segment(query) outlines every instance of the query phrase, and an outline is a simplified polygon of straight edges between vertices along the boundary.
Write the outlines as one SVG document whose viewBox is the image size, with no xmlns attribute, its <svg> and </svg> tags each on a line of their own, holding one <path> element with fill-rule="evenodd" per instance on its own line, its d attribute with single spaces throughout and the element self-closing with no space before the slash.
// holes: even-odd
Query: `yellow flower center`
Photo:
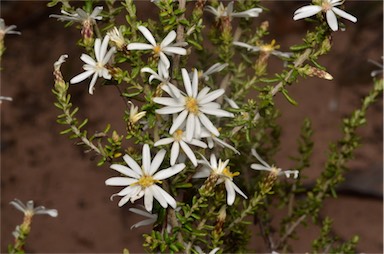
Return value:
<svg viewBox="0 0 384 254">
<path fill-rule="evenodd" d="M 235 173 L 230 172 L 230 171 L 229 167 L 226 167 L 222 172 L 223 175 L 231 179 L 236 176 L 240 175 L 240 173 L 238 172 L 233 172 Z"/>
<path fill-rule="evenodd" d="M 153 49 L 155 55 L 157 55 L 161 52 L 161 48 L 160 45 L 156 45 Z"/>
<path fill-rule="evenodd" d="M 199 108 L 198 103 L 196 99 L 191 97 L 186 97 L 186 108 L 189 112 L 195 114 L 196 116 L 199 112 Z"/>
<path fill-rule="evenodd" d="M 326 12 L 327 12 L 327 11 L 332 9 L 332 5 L 328 2 L 330 1 L 325 0 L 327 1 L 323 1 L 321 6 L 322 6 L 323 11 Z"/>
<path fill-rule="evenodd" d="M 177 141 L 183 140 L 182 139 L 183 131 L 180 129 L 179 129 L 175 131 L 173 135 L 174 139 Z"/>
<path fill-rule="evenodd" d="M 139 181 L 133 184 L 137 184 L 145 188 L 150 186 L 156 183 L 161 183 L 161 181 L 159 180 L 154 179 L 152 176 L 147 176 L 145 175 L 143 176 L 138 180 Z"/>
<path fill-rule="evenodd" d="M 272 40 L 270 44 L 265 44 L 260 46 L 261 51 L 268 53 L 274 50 L 279 48 L 280 47 L 279 45 L 275 45 L 276 41 L 274 40 Z"/>
<path fill-rule="evenodd" d="M 272 165 L 271 169 L 271 173 L 275 175 L 278 175 L 280 173 L 281 169 L 276 167 Z"/>
</svg>

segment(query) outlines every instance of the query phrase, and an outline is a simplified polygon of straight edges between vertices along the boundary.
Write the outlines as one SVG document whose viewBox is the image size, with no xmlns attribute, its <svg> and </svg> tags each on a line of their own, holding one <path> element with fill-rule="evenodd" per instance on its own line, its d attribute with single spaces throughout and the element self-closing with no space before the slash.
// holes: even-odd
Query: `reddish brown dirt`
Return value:
<svg viewBox="0 0 384 254">
<path fill-rule="evenodd" d="M 130 226 L 140 218 L 128 212 L 128 207 L 118 208 L 115 201 L 110 203 L 109 196 L 117 190 L 105 186 L 104 181 L 114 174 L 107 166 L 98 168 L 89 154 L 85 154 L 64 136 L 58 134 L 63 128 L 56 123 L 56 115 L 60 112 L 53 106 L 54 98 L 51 92 L 52 83 L 52 64 L 61 54 L 68 53 L 70 57 L 62 69 L 66 80 L 81 72 L 79 56 L 83 52 L 72 44 L 79 38 L 79 31 L 73 27 L 65 29 L 62 23 L 47 17 L 51 13 L 59 13 L 58 9 L 47 9 L 44 2 L 2 2 L 2 16 L 8 24 L 16 24 L 23 36 L 6 36 L 7 49 L 2 62 L 1 95 L 13 97 L 14 102 L 4 102 L 1 106 L 1 252 L 6 252 L 6 245 L 12 241 L 11 232 L 22 219 L 22 215 L 8 204 L 14 197 L 26 201 L 32 199 L 39 205 L 59 209 L 59 217 L 54 219 L 43 216 L 35 217 L 31 234 L 28 240 L 27 251 L 35 253 L 118 253 L 126 246 L 132 252 L 141 252 L 141 234 L 147 231 L 148 227 L 130 231 Z M 300 126 L 305 116 L 313 119 L 315 146 L 312 168 L 307 169 L 308 183 L 313 182 L 320 173 L 327 155 L 328 144 L 340 138 L 340 118 L 346 115 L 359 105 L 361 99 L 369 90 L 372 84 L 369 71 L 378 68 L 368 63 L 367 59 L 379 60 L 382 55 L 382 1 L 347 3 L 348 10 L 360 19 L 356 25 L 346 21 L 348 31 L 335 33 L 333 39 L 334 47 L 331 54 L 322 58 L 321 63 L 326 66 L 335 79 L 331 81 L 308 78 L 289 88 L 291 96 L 299 102 L 299 107 L 290 106 L 281 95 L 276 97 L 278 107 L 282 109 L 281 123 L 283 127 L 282 147 L 276 159 L 284 167 L 289 168 L 292 163 L 287 157 L 293 155 Z M 355 158 L 349 165 L 351 169 L 347 190 L 336 199 L 327 199 L 321 214 L 332 216 L 335 225 L 334 234 L 348 240 L 355 234 L 360 235 L 359 252 L 372 253 L 382 253 L 383 244 L 382 217 L 382 100 L 368 111 L 368 123 L 358 131 L 362 136 L 362 144 L 357 151 Z M 86 83 L 69 88 L 75 104 L 82 109 L 78 117 L 88 116 L 93 131 L 101 130 L 108 121 L 120 132 L 124 131 L 121 121 L 123 107 L 116 91 L 107 87 L 97 86 L 94 96 L 88 96 Z M 297 43 L 306 31 L 305 22 L 293 22 L 290 14 L 304 2 L 289 3 L 282 1 L 267 4 L 271 11 L 269 19 L 279 44 Z M 302 238 L 294 243 L 296 252 L 310 251 L 310 243 L 317 235 L 318 229 L 300 227 Z M 258 245 L 254 250 L 263 251 Z M 338 107 L 330 107 L 336 103 Z"/>
</svg>

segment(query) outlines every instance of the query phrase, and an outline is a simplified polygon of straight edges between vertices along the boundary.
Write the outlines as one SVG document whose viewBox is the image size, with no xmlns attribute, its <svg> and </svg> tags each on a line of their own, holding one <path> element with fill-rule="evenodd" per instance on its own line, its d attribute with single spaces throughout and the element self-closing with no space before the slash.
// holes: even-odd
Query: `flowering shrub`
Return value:
<svg viewBox="0 0 384 254">
<path fill-rule="evenodd" d="M 53 0 L 50 5 L 62 4 L 62 15 L 50 15 L 68 24 L 80 23 L 81 37 L 78 44 L 86 52 L 79 57 L 84 63 L 83 72 L 71 78 L 63 77 L 60 68 L 66 61 L 75 61 L 73 56 L 62 55 L 54 65 L 55 82 L 53 92 L 57 100 L 54 105 L 62 111 L 58 117 L 58 122 L 68 127 L 60 133 L 79 140 L 79 145 L 98 156 L 98 166 L 112 169 L 117 174 L 104 182 L 109 186 L 122 186 L 121 190 L 110 198 L 115 202 L 115 195 L 120 197 L 116 209 L 125 209 L 129 202 L 143 209 L 129 208 L 132 212 L 143 215 L 146 219 L 131 226 L 153 225 L 152 230 L 143 236 L 143 245 L 149 252 L 175 252 L 198 253 L 247 252 L 251 234 L 249 226 L 252 215 L 264 229 L 262 233 L 268 243 L 267 252 L 294 251 L 289 240 L 295 236 L 296 227 L 310 218 L 322 227 L 322 234 L 313 244 L 313 251 L 352 252 L 357 244 L 357 237 L 339 245 L 330 234 L 331 223 L 328 218 L 321 221 L 318 215 L 323 201 L 327 196 L 335 194 L 335 185 L 342 181 L 345 165 L 359 143 L 354 130 L 365 122 L 365 112 L 382 90 L 382 79 L 375 79 L 375 86 L 363 101 L 362 106 L 343 121 L 344 136 L 331 147 L 328 161 L 316 185 L 305 193 L 305 198 L 298 200 L 296 196 L 304 194 L 302 179 L 309 165 L 313 147 L 311 122 L 308 118 L 302 125 L 295 168 L 283 169 L 271 163 L 280 141 L 277 119 L 279 114 L 274 102 L 274 96 L 280 92 L 292 105 L 298 104 L 289 93 L 289 88 L 302 76 L 332 80 L 332 76 L 317 60 L 331 50 L 332 33 L 349 25 L 337 21 L 336 14 L 352 22 L 358 21 L 355 17 L 343 11 L 339 0 L 314 0 L 312 5 L 301 7 L 293 15 L 294 21 L 311 17 L 312 26 L 299 45 L 289 45 L 289 52 L 280 52 L 275 40 L 265 43 L 265 37 L 269 32 L 268 22 L 260 22 L 258 18 L 264 10 L 260 1 L 246 1 L 226 2 L 198 0 L 193 2 L 166 0 L 152 1 L 159 13 L 158 20 L 137 20 L 135 2 L 131 0 L 122 2 L 108 1 L 95 5 L 94 1 L 84 1 L 84 8 L 76 8 L 67 1 Z M 110 132 L 111 126 L 107 123 L 106 129 L 94 135 L 89 135 L 87 121 L 76 119 L 77 107 L 73 109 L 70 94 L 71 84 L 85 85 L 90 76 L 89 96 L 99 92 L 99 86 L 117 89 L 125 102 L 125 115 L 121 117 L 126 126 L 126 133 Z M 280 224 L 279 232 L 272 238 L 269 211 L 273 201 L 289 210 Z M 270 73 L 268 66 L 271 54 L 279 59 L 283 67 L 280 73 Z M 125 16 L 124 22 L 117 22 L 117 16 Z"/>
</svg>

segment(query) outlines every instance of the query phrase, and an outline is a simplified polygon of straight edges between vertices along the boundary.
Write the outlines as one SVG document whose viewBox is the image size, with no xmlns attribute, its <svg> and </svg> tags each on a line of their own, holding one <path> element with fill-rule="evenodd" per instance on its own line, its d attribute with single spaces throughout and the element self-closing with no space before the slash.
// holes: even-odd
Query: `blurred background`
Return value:
<svg viewBox="0 0 384 254">
<path fill-rule="evenodd" d="M 45 1 L 1 1 L 1 16 L 7 25 L 16 25 L 22 36 L 6 35 L 5 40 L 6 49 L 1 64 L 1 95 L 13 97 L 13 102 L 4 101 L 1 106 L 1 252 L 6 252 L 8 243 L 13 241 L 11 233 L 22 220 L 23 215 L 8 203 L 16 197 L 24 202 L 33 199 L 37 205 L 58 209 L 59 217 L 38 216 L 34 217 L 30 236 L 27 242 L 27 253 L 120 253 L 126 247 L 132 252 L 143 252 L 141 234 L 149 231 L 150 227 L 130 230 L 131 225 L 143 218 L 128 212 L 129 204 L 119 209 L 116 200 L 111 202 L 109 198 L 116 190 L 104 185 L 105 180 L 116 174 L 106 166 L 98 167 L 90 154 L 85 153 L 65 136 L 58 135 L 64 128 L 56 123 L 56 117 L 60 112 L 54 106 L 52 66 L 61 54 L 68 54 L 69 58 L 61 68 L 66 81 L 82 71 L 80 55 L 84 52 L 74 44 L 80 37 L 80 31 L 73 26 L 64 29 L 65 24 L 47 16 L 60 13 L 60 8 L 48 8 Z M 301 124 L 306 116 L 313 120 L 315 148 L 311 167 L 305 172 L 309 184 L 313 183 L 323 169 L 327 154 L 328 145 L 341 137 L 341 118 L 353 111 L 372 87 L 371 71 L 380 68 L 368 62 L 368 58 L 382 63 L 383 47 L 383 1 L 346 1 L 346 11 L 359 18 L 356 24 L 343 20 L 347 28 L 346 32 L 339 31 L 333 34 L 333 48 L 330 54 L 321 58 L 321 62 L 334 77 L 333 82 L 314 78 L 304 79 L 289 88 L 290 94 L 300 104 L 296 107 L 289 105 L 281 95 L 276 96 L 277 105 L 282 111 L 280 122 L 283 127 L 282 146 L 276 158 L 281 167 L 289 168 L 292 163 L 288 158 L 294 154 Z M 334 221 L 334 234 L 346 240 L 356 234 L 360 236 L 358 252 L 371 253 L 383 252 L 382 174 L 383 166 L 383 105 L 381 99 L 368 112 L 368 123 L 360 129 L 362 145 L 358 149 L 354 160 L 349 163 L 350 171 L 337 199 L 327 199 L 320 215 L 329 215 Z M 93 97 L 88 94 L 88 80 L 70 87 L 74 105 L 80 107 L 79 118 L 88 117 L 90 128 L 94 131 L 102 130 L 108 122 L 120 133 L 124 133 L 124 126 L 121 120 L 124 108 L 116 90 L 97 84 Z M 275 39 L 283 51 L 287 51 L 289 45 L 299 42 L 311 25 L 305 21 L 292 21 L 293 11 L 308 3 L 301 1 L 267 1 L 263 3 L 270 11 L 261 15 L 260 21 L 266 20 L 270 22 L 270 40 Z M 301 238 L 293 243 L 296 252 L 310 251 L 311 241 L 318 236 L 319 231 L 316 227 L 300 228 Z M 139 18 L 145 20 L 150 16 L 155 17 L 156 7 L 148 1 L 137 1 Z M 255 252 L 263 251 L 262 246 L 254 246 Z"/>
</svg>

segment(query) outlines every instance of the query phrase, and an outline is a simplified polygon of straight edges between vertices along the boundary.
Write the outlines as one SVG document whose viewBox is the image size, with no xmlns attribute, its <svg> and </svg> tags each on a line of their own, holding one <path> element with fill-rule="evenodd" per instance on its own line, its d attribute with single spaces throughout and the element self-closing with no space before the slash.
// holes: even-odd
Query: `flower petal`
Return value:
<svg viewBox="0 0 384 254">
<path fill-rule="evenodd" d="M 295 11 L 293 19 L 296 20 L 297 20 L 309 17 L 314 15 L 318 13 L 322 10 L 322 8 L 321 6 L 313 5 L 308 5 L 310 6 L 306 6 L 302 7 Z"/>
<path fill-rule="evenodd" d="M 84 72 L 79 74 L 71 79 L 70 82 L 72 84 L 78 83 L 84 80 L 89 77 L 94 73 L 96 72 L 93 70 L 88 70 Z"/>
<path fill-rule="evenodd" d="M 105 182 L 106 185 L 111 186 L 127 186 L 132 184 L 138 181 L 137 180 L 137 179 L 130 178 L 124 177 L 114 177 L 107 179 Z"/>
<path fill-rule="evenodd" d="M 197 69 L 194 69 L 192 81 L 192 95 L 195 99 L 197 97 L 198 91 L 198 73 Z"/>
<path fill-rule="evenodd" d="M 170 129 L 169 133 L 172 134 L 176 131 L 185 120 L 189 112 L 187 111 L 189 110 L 184 109 L 177 117 L 173 122 L 173 123 Z"/>
<path fill-rule="evenodd" d="M 164 64 L 165 68 L 165 69 L 169 69 L 170 67 L 170 62 L 166 55 L 162 52 L 159 53 L 161 63 Z"/>
<path fill-rule="evenodd" d="M 96 71 L 93 75 L 92 79 L 89 86 L 89 94 L 93 95 L 91 94 L 93 94 L 95 84 L 98 76 L 97 72 Z"/>
<path fill-rule="evenodd" d="M 216 136 L 219 136 L 220 134 L 218 130 L 217 129 L 208 118 L 208 117 L 203 114 L 199 114 L 198 117 L 200 120 L 203 126 L 206 128 L 212 133 Z"/>
<path fill-rule="evenodd" d="M 159 168 L 164 159 L 166 152 L 164 149 L 161 149 L 156 155 L 152 161 L 151 165 L 150 166 L 149 175 L 153 175 Z"/>
<path fill-rule="evenodd" d="M 99 58 L 96 57 L 96 59 L 99 61 L 97 62 L 102 62 L 104 58 L 107 51 L 107 49 L 109 41 L 109 37 L 110 36 L 106 35 L 103 40 L 101 47 L 100 46 Z"/>
<path fill-rule="evenodd" d="M 252 163 L 250 167 L 255 170 L 260 170 L 271 171 L 271 168 L 270 167 L 266 167 L 266 166 L 260 164 L 254 163 L 253 165 Z"/>
<path fill-rule="evenodd" d="M 197 117 L 194 114 L 190 113 L 187 118 L 186 125 L 186 139 L 188 142 L 191 141 L 194 136 L 195 132 L 195 125 L 196 121 L 198 121 Z"/>
<path fill-rule="evenodd" d="M 211 102 L 219 97 L 225 93 L 225 90 L 223 89 L 218 89 L 216 90 L 211 92 L 204 96 L 199 102 L 200 105 L 203 104 L 210 102 Z"/>
<path fill-rule="evenodd" d="M 255 149 L 252 149 L 251 151 L 252 155 L 256 157 L 266 168 L 270 168 L 271 166 L 262 159 Z"/>
<path fill-rule="evenodd" d="M 200 107 L 200 111 L 206 114 L 213 115 L 215 115 L 217 117 L 233 117 L 235 116 L 231 113 L 221 109 L 215 109 L 203 107 Z"/>
<path fill-rule="evenodd" d="M 184 106 L 168 106 L 160 109 L 157 109 L 155 112 L 158 114 L 171 114 L 178 113 L 182 111 L 184 112 L 185 111 L 188 113 Z M 180 126 L 178 126 L 174 128 L 176 128 L 176 129 Z M 174 132 L 170 133 L 171 134 Z"/>
<path fill-rule="evenodd" d="M 159 180 L 163 180 L 168 178 L 180 172 L 185 168 L 185 164 L 183 163 L 179 163 L 181 164 L 177 164 L 169 168 L 159 171 L 154 175 L 153 176 L 154 179 Z"/>
<path fill-rule="evenodd" d="M 179 149 L 180 151 L 179 142 L 175 141 L 176 142 L 173 142 L 171 149 L 170 164 L 173 166 L 175 163 L 179 155 Z"/>
<path fill-rule="evenodd" d="M 149 44 L 143 43 L 131 43 L 127 45 L 127 49 L 130 50 L 152 50 L 153 48 L 153 46 Z"/>
<path fill-rule="evenodd" d="M 210 89 L 209 87 L 205 87 L 202 89 L 201 90 L 196 98 L 198 101 L 199 101 L 207 95 L 210 90 Z"/>
<path fill-rule="evenodd" d="M 356 21 L 357 23 L 357 18 L 350 14 L 349 14 L 342 10 L 336 7 L 333 7 L 332 10 L 333 12 L 342 17 L 355 23 Z"/>
<path fill-rule="evenodd" d="M 97 60 L 98 62 L 100 58 L 101 39 L 97 38 L 95 41 L 94 46 L 95 56 Z"/>
<path fill-rule="evenodd" d="M 176 32 L 174 31 L 170 31 L 168 34 L 163 40 L 160 45 L 161 48 L 163 49 L 163 48 L 168 46 L 171 42 L 175 40 L 176 36 Z"/>
<path fill-rule="evenodd" d="M 184 67 L 182 70 L 182 75 L 183 81 L 187 95 L 190 97 L 193 97 L 192 86 L 190 78 L 186 69 Z"/>
<path fill-rule="evenodd" d="M 174 138 L 165 138 L 161 139 L 154 143 L 155 148 L 156 146 L 165 145 L 172 143 L 174 140 Z"/>
<path fill-rule="evenodd" d="M 337 31 L 338 29 L 338 23 L 337 18 L 335 14 L 332 10 L 328 10 L 326 13 L 326 16 L 327 22 L 330 27 L 333 31 Z"/>
<path fill-rule="evenodd" d="M 231 180 L 227 179 L 223 182 L 225 182 L 225 186 L 227 191 L 227 203 L 228 205 L 232 205 L 234 203 L 235 197 L 235 191 L 233 186 L 233 182 Z"/>
<path fill-rule="evenodd" d="M 155 198 L 160 204 L 162 207 L 166 208 L 168 205 L 165 198 L 163 196 L 160 192 L 160 188 L 162 190 L 159 186 L 155 185 L 152 185 L 147 188 Z"/>
<path fill-rule="evenodd" d="M 233 186 L 236 192 L 238 193 L 246 199 L 247 199 L 247 196 L 242 192 L 240 188 L 238 188 L 238 186 L 234 183 L 233 182 Z"/>
<path fill-rule="evenodd" d="M 187 50 L 183 48 L 179 47 L 166 47 L 162 49 L 162 53 L 163 52 L 167 54 L 187 55 L 185 54 L 187 54 Z"/>
<path fill-rule="evenodd" d="M 138 179 L 140 178 L 140 175 L 136 173 L 136 172 L 129 168 L 125 166 L 118 164 L 113 164 L 109 167 L 112 169 L 113 169 L 126 176 Z"/>
<path fill-rule="evenodd" d="M 147 211 L 151 212 L 153 207 L 153 197 L 155 193 L 151 191 L 150 185 L 149 187 L 145 188 L 144 200 L 144 204 Z"/>
<path fill-rule="evenodd" d="M 140 31 L 149 42 L 154 46 L 158 45 L 157 44 L 153 36 L 149 30 L 145 27 L 143 26 L 139 26 L 138 28 Z"/>
<path fill-rule="evenodd" d="M 171 106 L 180 105 L 177 100 L 173 99 L 175 98 L 165 97 L 156 97 L 152 99 L 154 100 L 153 101 L 157 103 L 162 105 Z"/>
<path fill-rule="evenodd" d="M 144 170 L 145 174 L 149 174 L 150 170 L 151 162 L 151 158 L 150 149 L 148 144 L 144 144 L 142 152 L 142 162 L 143 172 Z"/>
<path fill-rule="evenodd" d="M 132 159 L 129 155 L 127 155 L 127 154 L 123 156 L 123 157 L 124 160 L 127 164 L 138 176 L 142 176 L 142 172 L 141 168 L 136 161 Z"/>
<path fill-rule="evenodd" d="M 96 64 L 95 60 L 88 55 L 86 54 L 82 54 L 80 58 L 83 61 L 87 64 L 91 65 L 92 66 L 96 66 Z"/>
<path fill-rule="evenodd" d="M 181 147 L 185 153 L 191 161 L 196 168 L 197 165 L 197 161 L 196 157 L 191 149 L 184 141 L 181 141 L 179 142 Z"/>
</svg>

